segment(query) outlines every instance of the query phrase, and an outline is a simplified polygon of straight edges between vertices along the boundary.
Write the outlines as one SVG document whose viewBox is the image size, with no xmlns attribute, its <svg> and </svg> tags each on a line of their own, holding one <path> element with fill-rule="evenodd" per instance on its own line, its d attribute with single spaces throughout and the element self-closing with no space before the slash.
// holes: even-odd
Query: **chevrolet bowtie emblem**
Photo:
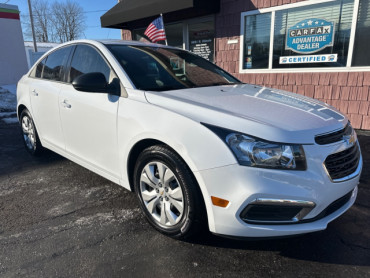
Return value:
<svg viewBox="0 0 370 278">
<path fill-rule="evenodd" d="M 345 141 L 348 146 L 352 146 L 355 142 L 355 140 L 356 140 L 354 135 L 352 134 L 350 135 L 345 135 L 343 136 L 343 140 Z"/>
</svg>

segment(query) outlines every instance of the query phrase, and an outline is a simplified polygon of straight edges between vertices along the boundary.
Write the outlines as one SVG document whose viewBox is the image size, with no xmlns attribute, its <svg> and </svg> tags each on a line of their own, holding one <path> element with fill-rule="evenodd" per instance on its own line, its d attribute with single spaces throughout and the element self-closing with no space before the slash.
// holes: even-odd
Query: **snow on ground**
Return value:
<svg viewBox="0 0 370 278">
<path fill-rule="evenodd" d="M 4 85 L 0 86 L 0 121 L 2 121 L 8 124 L 14 123 L 18 122 L 16 114 L 16 84 L 11 84 L 13 85 Z"/>
</svg>

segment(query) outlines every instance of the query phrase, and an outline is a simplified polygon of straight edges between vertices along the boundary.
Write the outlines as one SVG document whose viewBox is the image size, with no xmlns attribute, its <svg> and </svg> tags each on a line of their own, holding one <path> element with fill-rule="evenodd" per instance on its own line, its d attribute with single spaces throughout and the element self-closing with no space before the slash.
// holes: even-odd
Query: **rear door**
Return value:
<svg viewBox="0 0 370 278">
<path fill-rule="evenodd" d="M 58 102 L 61 85 L 64 81 L 65 68 L 72 48 L 72 46 L 67 46 L 53 52 L 40 62 L 31 74 L 32 80 L 29 87 L 32 110 L 32 114 L 40 137 L 43 143 L 49 144 L 60 149 L 64 150 L 64 141 L 61 126 L 59 112 L 59 104 Z"/>
<path fill-rule="evenodd" d="M 59 98 L 61 122 L 66 144 L 66 149 L 69 154 L 81 160 L 86 164 L 92 165 L 102 175 L 118 181 L 120 175 L 118 159 L 117 126 L 117 117 L 118 101 L 119 97 L 105 93 L 98 93 L 84 92 L 75 90 L 71 83 L 77 77 L 84 73 L 97 72 L 103 73 L 107 81 L 111 82 L 116 76 L 113 70 L 99 51 L 93 46 L 81 44 L 77 46 L 72 57 L 69 72 L 67 78 L 69 84 L 62 84 Z"/>
</svg>

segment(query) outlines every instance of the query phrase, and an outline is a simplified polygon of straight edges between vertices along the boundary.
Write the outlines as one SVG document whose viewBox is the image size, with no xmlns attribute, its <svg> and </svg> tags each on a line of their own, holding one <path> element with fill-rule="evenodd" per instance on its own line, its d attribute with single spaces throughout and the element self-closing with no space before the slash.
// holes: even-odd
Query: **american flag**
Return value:
<svg viewBox="0 0 370 278">
<path fill-rule="evenodd" d="M 166 38 L 163 21 L 162 16 L 160 16 L 160 17 L 156 19 L 149 25 L 144 33 L 153 43 L 158 42 L 156 41 L 166 40 Z"/>
</svg>

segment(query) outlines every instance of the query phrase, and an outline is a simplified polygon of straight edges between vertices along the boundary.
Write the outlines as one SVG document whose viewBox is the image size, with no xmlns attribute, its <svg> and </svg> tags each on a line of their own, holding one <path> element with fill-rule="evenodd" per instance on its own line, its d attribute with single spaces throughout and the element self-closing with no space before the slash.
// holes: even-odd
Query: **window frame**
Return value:
<svg viewBox="0 0 370 278">
<path fill-rule="evenodd" d="M 74 44 L 70 44 L 63 46 L 55 49 L 47 53 L 47 55 L 43 55 L 40 59 L 33 67 L 28 76 L 29 78 L 33 78 L 38 80 L 42 80 L 44 81 L 61 83 L 66 84 L 66 73 L 68 69 L 69 63 L 72 53 L 74 53 Z M 61 77 L 61 80 L 55 80 L 47 79 L 43 78 L 44 68 L 47 60 L 49 56 L 57 51 L 67 47 L 71 47 L 70 51 L 69 51 L 67 59 L 60 73 Z M 41 77 L 36 77 L 36 70 L 39 64 L 45 60 L 45 64 L 43 66 L 41 74 Z"/>
<path fill-rule="evenodd" d="M 346 66 L 342 67 L 328 67 L 314 68 L 310 67 L 302 68 L 272 68 L 273 57 L 275 18 L 275 13 L 277 11 L 301 7 L 330 2 L 335 2 L 335 0 L 306 0 L 298 3 L 288 4 L 267 8 L 244 12 L 241 13 L 240 26 L 240 32 L 239 43 L 240 47 L 239 52 L 239 73 L 278 73 L 307 72 L 346 72 L 350 71 L 353 72 L 370 71 L 370 66 L 351 66 L 353 55 L 354 43 L 358 18 L 359 4 L 360 0 L 354 0 L 354 4 L 352 18 L 351 32 L 349 42 L 349 46 Z M 244 45 L 245 17 L 251 15 L 262 14 L 265 13 L 271 13 L 270 39 L 270 43 L 268 67 L 267 69 L 243 69 Z"/>
</svg>

